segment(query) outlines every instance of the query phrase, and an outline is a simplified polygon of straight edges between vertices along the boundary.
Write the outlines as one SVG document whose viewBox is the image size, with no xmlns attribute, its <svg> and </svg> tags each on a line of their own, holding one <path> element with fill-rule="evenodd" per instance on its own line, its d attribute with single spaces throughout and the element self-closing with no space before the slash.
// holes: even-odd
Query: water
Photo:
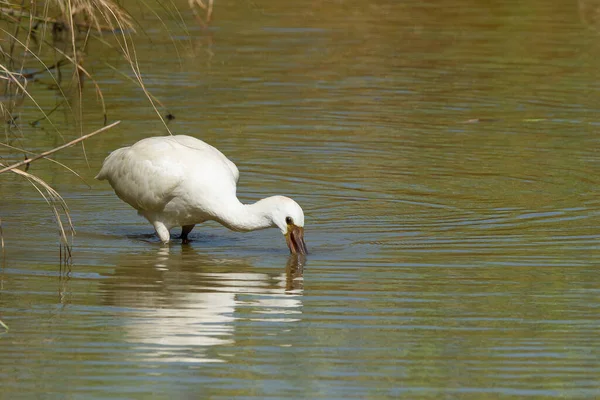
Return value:
<svg viewBox="0 0 600 400">
<path fill-rule="evenodd" d="M 2 175 L 0 214 L 7 253 L 0 277 L 0 317 L 11 329 L 0 337 L 2 397 L 87 398 L 476 398 L 600 398 L 598 241 L 599 233 L 597 106 L 598 34 L 590 4 L 534 2 L 483 6 L 473 2 L 380 4 L 357 2 L 216 4 L 210 36 L 187 19 L 191 32 L 169 38 L 150 28 L 136 46 L 149 88 L 177 118 L 168 125 L 173 132 L 196 135 L 223 150 L 241 169 L 239 196 L 246 202 L 274 194 L 290 195 L 303 206 L 306 216 L 306 240 L 310 253 L 306 260 L 289 258 L 282 234 L 273 229 L 240 235 L 210 223 L 195 228 L 190 246 L 160 246 L 149 224 L 116 198 L 106 183 L 92 180 L 108 151 L 164 131 L 138 88 L 128 87 L 91 52 L 89 60 L 105 93 L 110 120 L 123 120 L 120 126 L 87 142 L 88 168 L 79 148 L 68 149 L 55 157 L 79 172 L 90 187 L 55 164 L 41 162 L 30 167 L 66 197 L 77 231 L 70 274 L 60 272 L 56 227 L 47 204 L 26 181 L 10 174 Z M 34 151 L 59 144 L 52 133 L 26 127 L 25 143 Z M 88 132 L 101 124 L 90 85 L 83 118 Z M 127 71 L 114 55 L 102 58 Z M 153 16 L 145 12 L 147 27 L 158 26 Z M 176 21 L 165 21 L 176 32 Z"/>
</svg>

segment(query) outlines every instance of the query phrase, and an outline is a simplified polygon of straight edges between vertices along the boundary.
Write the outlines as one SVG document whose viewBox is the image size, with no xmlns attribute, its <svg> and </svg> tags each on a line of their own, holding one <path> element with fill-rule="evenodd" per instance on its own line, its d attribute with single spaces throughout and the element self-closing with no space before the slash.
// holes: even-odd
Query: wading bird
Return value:
<svg viewBox="0 0 600 400">
<path fill-rule="evenodd" d="M 143 139 L 129 147 L 117 149 L 107 156 L 96 179 L 108 181 L 119 198 L 133 207 L 152 224 L 160 240 L 165 244 L 170 241 L 170 228 L 182 226 L 181 239 L 188 244 L 188 235 L 195 225 L 209 220 L 213 220 L 234 231 L 250 231 L 272 227 L 279 228 L 284 235 L 291 254 L 306 254 L 307 250 L 304 240 L 304 214 L 300 206 L 292 199 L 282 196 L 273 196 L 260 200 L 253 204 L 241 204 L 236 195 L 236 187 L 239 177 L 239 172 L 235 164 L 225 157 L 219 150 L 200 140 L 189 136 L 180 135 L 174 136 L 154 137 Z"/>
</svg>

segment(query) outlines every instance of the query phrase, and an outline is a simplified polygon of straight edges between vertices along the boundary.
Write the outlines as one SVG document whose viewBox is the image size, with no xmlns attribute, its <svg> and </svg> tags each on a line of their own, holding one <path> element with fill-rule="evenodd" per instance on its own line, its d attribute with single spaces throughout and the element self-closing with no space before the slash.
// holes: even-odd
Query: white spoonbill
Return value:
<svg viewBox="0 0 600 400">
<path fill-rule="evenodd" d="M 181 226 L 183 243 L 188 243 L 188 235 L 195 225 L 213 219 L 233 231 L 250 231 L 272 227 L 279 228 L 284 235 L 291 253 L 307 254 L 304 238 L 304 214 L 300 206 L 292 199 L 282 196 L 272 196 L 247 205 L 241 203 L 236 196 L 236 187 L 239 177 L 239 172 L 235 164 L 225 157 L 219 150 L 196 138 L 183 135 L 155 137 L 143 139 L 129 147 L 117 149 L 107 156 L 96 179 L 108 181 L 119 198 L 133 207 L 152 224 L 161 241 L 166 244 L 170 241 L 170 228 Z"/>
</svg>

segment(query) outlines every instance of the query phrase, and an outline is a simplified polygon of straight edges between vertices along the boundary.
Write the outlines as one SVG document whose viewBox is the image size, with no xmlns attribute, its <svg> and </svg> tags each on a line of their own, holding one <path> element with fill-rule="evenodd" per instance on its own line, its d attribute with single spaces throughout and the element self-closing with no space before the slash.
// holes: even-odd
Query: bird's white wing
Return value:
<svg viewBox="0 0 600 400">
<path fill-rule="evenodd" d="M 208 144 L 193 137 L 182 135 L 172 136 L 172 138 L 182 145 L 201 152 L 210 152 L 212 156 L 221 161 L 225 163 L 231 172 L 233 177 L 236 184 L 239 180 L 239 171 L 236 165 L 231 161 L 220 151 L 216 148 Z M 201 153 L 198 153 L 198 157 Z"/>
<path fill-rule="evenodd" d="M 149 146 L 135 146 L 118 149 L 111 153 L 105 160 L 97 179 L 107 179 L 113 188 L 118 197 L 139 211 L 161 211 L 173 197 L 176 190 L 184 178 L 184 166 L 178 158 L 173 156 L 173 152 L 163 151 L 158 146 L 150 144 Z"/>
</svg>

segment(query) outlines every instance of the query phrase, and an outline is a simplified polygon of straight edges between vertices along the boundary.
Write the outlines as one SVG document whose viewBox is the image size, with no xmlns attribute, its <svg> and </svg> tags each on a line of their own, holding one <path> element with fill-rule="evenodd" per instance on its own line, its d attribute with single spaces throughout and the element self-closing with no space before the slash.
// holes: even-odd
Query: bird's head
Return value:
<svg viewBox="0 0 600 400">
<path fill-rule="evenodd" d="M 306 245 L 304 241 L 304 214 L 302 208 L 293 200 L 287 197 L 281 196 L 273 196 L 272 218 L 273 224 L 279 228 L 286 238 L 286 241 L 290 251 L 293 254 L 307 254 Z"/>
</svg>

